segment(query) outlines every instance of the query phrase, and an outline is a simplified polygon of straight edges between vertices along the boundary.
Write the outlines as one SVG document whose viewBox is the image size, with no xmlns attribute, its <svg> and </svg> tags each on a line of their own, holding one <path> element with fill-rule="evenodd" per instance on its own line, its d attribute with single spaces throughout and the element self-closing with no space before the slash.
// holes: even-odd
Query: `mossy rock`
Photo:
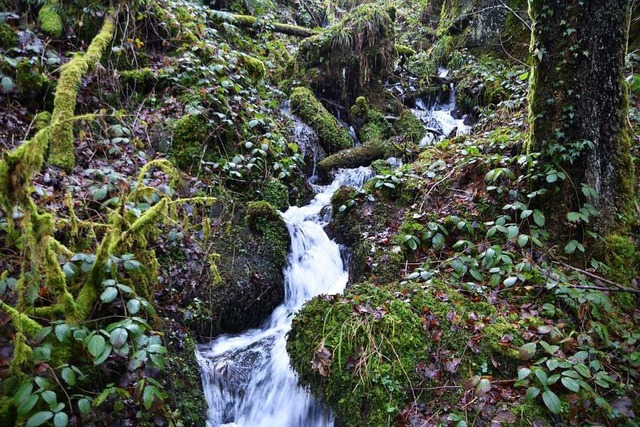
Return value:
<svg viewBox="0 0 640 427">
<path fill-rule="evenodd" d="M 264 184 L 262 188 L 262 193 L 264 201 L 268 202 L 276 209 L 283 211 L 287 209 L 290 205 L 289 198 L 289 191 L 286 185 L 277 179 L 269 179 Z"/>
<path fill-rule="evenodd" d="M 329 154 L 351 147 L 353 142 L 349 133 L 325 108 L 316 98 L 310 89 L 302 87 L 296 87 L 290 96 L 292 112 L 297 115 L 317 132 L 320 143 L 324 150 Z"/>
<path fill-rule="evenodd" d="M 290 247 L 290 239 L 287 227 L 282 217 L 270 203 L 265 201 L 258 201 L 256 202 L 250 202 L 247 206 L 246 220 L 250 230 L 259 234 L 271 244 L 279 258 L 285 259 Z"/>
<path fill-rule="evenodd" d="M 63 32 L 63 24 L 62 19 L 60 15 L 57 10 L 57 7 L 52 3 L 45 3 L 41 8 L 38 14 L 38 19 L 41 28 L 43 32 L 47 34 L 58 38 L 62 36 Z"/>
<path fill-rule="evenodd" d="M 208 137 L 208 129 L 209 125 L 205 116 L 198 114 L 190 114 L 184 116 L 174 123 L 173 130 L 173 139 L 171 151 L 171 157 L 178 168 L 185 171 L 189 171 L 198 164 Z"/>
<path fill-rule="evenodd" d="M 334 297 L 319 296 L 307 303 L 295 317 L 287 344 L 292 365 L 299 375 L 301 383 L 309 388 L 312 393 L 330 404 L 345 426 L 392 425 L 396 415 L 412 397 L 410 391 L 463 381 L 471 372 L 478 373 L 493 369 L 492 361 L 499 363 L 500 369 L 493 368 L 496 377 L 502 372 L 510 379 L 515 375 L 517 360 L 511 351 L 502 351 L 500 341 L 506 336 L 519 336 L 517 327 L 500 319 L 491 320 L 495 311 L 489 303 L 474 303 L 454 289 L 441 282 L 434 281 L 425 285 L 393 283 L 379 286 L 367 284 L 357 285 L 349 289 L 344 296 Z M 460 359 L 460 364 L 454 368 L 445 366 L 445 360 Z M 433 377 L 425 372 L 426 367 L 440 371 L 439 376 Z M 428 402 L 432 396 L 427 390 L 420 397 L 419 401 Z M 464 391 L 453 391 L 448 399 L 459 399 Z M 476 332 L 479 325 L 484 333 Z M 472 348 L 468 348 L 469 341 L 474 343 Z"/>
<path fill-rule="evenodd" d="M 266 74 L 266 68 L 264 64 L 261 60 L 245 54 L 238 55 L 239 62 L 242 68 L 246 70 L 249 77 L 255 82 L 259 82 L 263 80 Z"/>
<path fill-rule="evenodd" d="M 158 80 L 158 79 L 151 68 L 146 67 L 138 69 L 121 71 L 120 76 L 121 81 L 131 89 L 131 90 L 145 93 L 151 90 Z"/>
<path fill-rule="evenodd" d="M 2 21 L 0 21 L 0 48 L 5 49 L 10 49 L 16 47 L 18 43 L 18 37 L 15 31 L 9 25 Z"/>
<path fill-rule="evenodd" d="M 395 124 L 395 129 L 402 138 L 403 142 L 413 144 L 418 144 L 424 136 L 426 132 L 426 130 L 422 122 L 409 110 L 405 109 L 398 117 Z"/>
<path fill-rule="evenodd" d="M 244 330 L 258 327 L 284 299 L 284 269 L 290 244 L 290 237 L 285 223 L 273 206 L 263 201 L 249 203 L 246 210 L 234 205 L 234 201 L 226 200 L 214 206 L 214 218 L 222 224 L 211 231 L 211 252 L 218 254 L 215 261 L 220 280 L 213 283 L 197 285 L 197 299 L 193 297 L 186 323 L 198 341 L 205 341 L 222 333 L 238 333 Z"/>
<path fill-rule="evenodd" d="M 27 94 L 31 97 L 35 94 L 40 92 L 49 85 L 49 80 L 40 70 L 38 66 L 31 64 L 27 59 L 19 62 L 16 68 L 16 80 L 18 91 L 22 94 Z"/>
<path fill-rule="evenodd" d="M 202 426 L 206 425 L 207 415 L 207 405 L 202 387 L 202 381 L 200 375 L 200 369 L 195 356 L 196 345 L 195 341 L 190 335 L 186 335 L 172 345 L 168 346 L 169 353 L 168 356 L 167 371 L 170 382 L 169 390 L 172 396 L 179 414 L 179 418 L 185 425 L 198 426 Z M 172 331 L 174 337 L 177 331 Z"/>
<path fill-rule="evenodd" d="M 361 94 L 366 93 L 369 88 L 386 79 L 393 69 L 397 55 L 395 44 L 394 10 L 379 4 L 361 4 L 346 15 L 336 24 L 326 28 L 319 35 L 303 39 L 294 58 L 293 73 L 295 78 L 314 88 L 316 93 L 321 93 L 328 98 L 339 100 L 343 103 L 352 103 Z M 316 68 L 320 72 L 313 72 Z"/>
</svg>

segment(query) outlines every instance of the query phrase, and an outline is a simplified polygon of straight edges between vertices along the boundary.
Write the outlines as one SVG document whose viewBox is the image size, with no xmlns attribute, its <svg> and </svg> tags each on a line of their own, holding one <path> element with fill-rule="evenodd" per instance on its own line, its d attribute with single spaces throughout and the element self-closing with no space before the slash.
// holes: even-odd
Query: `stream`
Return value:
<svg viewBox="0 0 640 427">
<path fill-rule="evenodd" d="M 330 220 L 329 204 L 333 194 L 342 184 L 360 188 L 373 174 L 369 168 L 362 167 L 357 169 L 340 170 L 331 184 L 327 186 L 314 186 L 317 192 L 315 197 L 308 205 L 301 207 L 292 206 L 282 214 L 291 236 L 291 248 L 288 258 L 288 264 L 284 271 L 285 285 L 284 301 L 261 326 L 238 335 L 221 335 L 208 344 L 199 346 L 196 356 L 200 365 L 204 391 L 209 406 L 207 427 L 227 426 L 252 427 L 329 427 L 334 425 L 333 415 L 330 410 L 298 385 L 297 377 L 290 365 L 286 347 L 286 334 L 291 329 L 292 314 L 311 298 L 320 294 L 337 294 L 343 291 L 349 277 L 341 257 L 339 245 L 328 238 L 323 228 Z"/>
</svg>

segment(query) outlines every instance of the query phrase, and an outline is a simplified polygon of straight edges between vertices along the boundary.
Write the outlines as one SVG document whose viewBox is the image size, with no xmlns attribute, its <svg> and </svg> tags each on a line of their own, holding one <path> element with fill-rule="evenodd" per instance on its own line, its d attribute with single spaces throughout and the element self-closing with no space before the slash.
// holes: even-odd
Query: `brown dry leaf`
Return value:
<svg viewBox="0 0 640 427">
<path fill-rule="evenodd" d="M 331 353 L 325 346 L 324 341 L 321 341 L 318 345 L 314 350 L 314 356 L 312 362 L 312 369 L 318 372 L 321 376 L 326 377 L 330 374 L 332 361 L 331 358 Z"/>
</svg>

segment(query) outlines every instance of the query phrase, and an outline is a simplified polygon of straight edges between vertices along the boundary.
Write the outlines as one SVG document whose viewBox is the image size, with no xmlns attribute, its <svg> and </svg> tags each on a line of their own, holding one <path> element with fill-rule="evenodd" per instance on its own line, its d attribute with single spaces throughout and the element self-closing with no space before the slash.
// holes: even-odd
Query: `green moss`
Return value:
<svg viewBox="0 0 640 427">
<path fill-rule="evenodd" d="M 10 49 L 16 47 L 18 43 L 18 37 L 16 33 L 9 25 L 2 21 L 0 21 L 0 48 L 5 49 Z"/>
<path fill-rule="evenodd" d="M 264 79 L 266 72 L 266 67 L 262 61 L 251 56 L 243 54 L 238 56 L 241 67 L 245 69 L 250 77 L 254 82 L 258 82 Z"/>
<path fill-rule="evenodd" d="M 640 254 L 633 240 L 627 236 L 613 234 L 606 237 L 601 244 L 599 250 L 601 257 L 610 269 L 607 273 L 608 278 L 623 285 L 628 285 L 638 274 L 638 267 L 640 264 Z"/>
<path fill-rule="evenodd" d="M 247 207 L 246 220 L 250 230 L 261 235 L 272 244 L 278 254 L 282 259 L 286 258 L 290 244 L 290 238 L 286 224 L 278 212 L 271 204 L 265 201 L 258 201 L 254 202 L 250 202 Z"/>
<path fill-rule="evenodd" d="M 36 132 L 41 130 L 49 126 L 51 119 L 51 113 L 47 111 L 43 111 L 39 113 L 34 117 L 34 127 L 36 131 Z"/>
<path fill-rule="evenodd" d="M 63 26 L 62 19 L 60 15 L 56 9 L 56 6 L 52 3 L 45 3 L 41 8 L 38 14 L 38 18 L 42 31 L 49 35 L 56 37 L 61 37 L 63 33 Z"/>
<path fill-rule="evenodd" d="M 13 399 L 6 395 L 0 398 L 0 420 L 8 426 L 12 425 L 16 422 L 17 414 L 16 408 L 13 403 Z"/>
<path fill-rule="evenodd" d="M 357 119 L 366 120 L 368 116 L 368 104 L 364 96 L 358 96 L 354 104 L 350 109 L 350 113 L 353 119 Z"/>
<path fill-rule="evenodd" d="M 184 338 L 184 345 L 180 350 L 176 350 L 173 346 L 169 347 L 171 351 L 168 358 L 168 374 L 170 381 L 174 404 L 178 411 L 177 416 L 185 425 L 196 426 L 205 426 L 207 417 L 207 405 L 202 388 L 201 378 L 199 374 L 199 367 L 195 357 L 196 344 L 194 340 L 190 335 Z"/>
<path fill-rule="evenodd" d="M 404 109 L 399 116 L 395 124 L 395 127 L 399 135 L 401 135 L 404 142 L 414 144 L 418 144 L 424 136 L 426 132 L 425 128 L 421 121 L 409 110 Z"/>
<path fill-rule="evenodd" d="M 173 138 L 171 152 L 171 157 L 178 168 L 185 171 L 189 171 L 195 166 L 199 164 L 208 135 L 208 123 L 206 119 L 203 115 L 193 115 L 189 114 L 182 117 L 173 125 Z"/>
<path fill-rule="evenodd" d="M 111 41 L 115 27 L 115 19 L 111 13 L 106 16 L 101 31 L 95 36 L 84 55 L 78 54 L 69 62 L 65 64 L 62 68 L 56 91 L 51 123 L 59 126 L 51 136 L 50 144 L 50 155 L 48 160 L 51 165 L 59 167 L 70 173 L 75 164 L 73 126 L 72 119 L 74 115 L 77 95 L 83 76 L 99 62 L 107 46 Z"/>
<path fill-rule="evenodd" d="M 24 60 L 19 62 L 16 68 L 16 82 L 18 86 L 18 90 L 22 93 L 32 96 L 37 93 L 40 92 L 48 81 L 47 77 L 41 73 L 37 66 L 30 64 L 28 60 Z"/>
<path fill-rule="evenodd" d="M 346 149 L 327 157 L 318 163 L 317 167 L 321 176 L 326 176 L 332 170 L 340 168 L 355 168 L 361 166 L 366 166 L 375 160 L 390 156 L 393 152 L 393 146 L 386 147 L 382 142 L 374 142 Z"/>
<path fill-rule="evenodd" d="M 296 78 L 311 86 L 319 93 L 333 99 L 339 99 L 344 103 L 353 103 L 356 97 L 379 85 L 393 70 L 397 55 L 395 47 L 395 27 L 389 11 L 380 5 L 362 4 L 349 13 L 339 22 L 323 30 L 321 34 L 306 39 L 302 41 L 296 54 L 293 69 Z M 309 72 L 315 69 L 320 71 L 311 77 Z"/>
<path fill-rule="evenodd" d="M 516 354 L 498 342 L 506 334 L 518 334 L 517 327 L 500 320 L 490 321 L 495 311 L 491 304 L 480 302 L 473 302 L 442 282 L 433 281 L 426 285 L 392 283 L 387 285 L 373 286 L 368 284 L 356 285 L 339 298 L 317 297 L 307 303 L 295 317 L 287 345 L 293 367 L 298 372 L 301 382 L 332 405 L 341 421 L 350 426 L 392 424 L 398 411 L 412 395 L 410 390 L 424 390 L 460 380 L 471 372 L 484 373 L 493 370 L 492 360 L 501 363 L 500 370 L 511 379 L 517 364 Z M 433 369 L 443 370 L 443 377 L 433 378 L 420 374 L 419 366 L 434 362 Z M 454 371 L 445 371 L 442 358 L 443 353 L 448 358 L 462 357 L 462 364 Z M 323 346 L 331 356 L 318 359 L 316 351 Z M 432 396 L 429 391 L 424 391 L 418 400 L 428 402 Z M 472 350 L 467 346 L 471 340 L 477 343 Z M 479 325 L 483 333 L 476 333 Z M 317 368 L 323 365 L 324 372 Z"/>
<path fill-rule="evenodd" d="M 288 187 L 280 181 L 276 179 L 268 179 L 264 184 L 262 188 L 263 199 L 268 202 L 274 207 L 278 210 L 283 211 L 290 206 L 289 198 Z"/>
<path fill-rule="evenodd" d="M 135 89 L 145 91 L 150 90 L 157 81 L 157 77 L 155 76 L 154 71 L 150 68 L 146 67 L 138 69 L 122 71 L 120 73 L 120 77 L 123 83 Z"/>
<path fill-rule="evenodd" d="M 409 47 L 404 45 L 396 44 L 395 47 L 397 54 L 402 57 L 409 57 L 416 54 L 415 50 Z"/>
<path fill-rule="evenodd" d="M 313 128 L 317 132 L 320 143 L 327 153 L 331 154 L 341 150 L 352 146 L 353 142 L 348 132 L 325 108 L 315 97 L 312 91 L 303 87 L 296 87 L 290 96 L 292 111 Z"/>
</svg>

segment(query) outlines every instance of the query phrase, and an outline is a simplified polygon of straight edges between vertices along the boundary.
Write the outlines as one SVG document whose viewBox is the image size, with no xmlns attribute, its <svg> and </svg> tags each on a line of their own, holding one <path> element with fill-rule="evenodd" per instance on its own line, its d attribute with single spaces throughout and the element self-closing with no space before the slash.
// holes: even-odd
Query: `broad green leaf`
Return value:
<svg viewBox="0 0 640 427">
<path fill-rule="evenodd" d="M 63 342 L 67 340 L 70 336 L 71 334 L 71 330 L 69 326 L 65 323 L 63 323 L 55 326 L 55 335 L 59 342 Z"/>
<path fill-rule="evenodd" d="M 579 363 L 574 366 L 574 370 L 578 372 L 581 375 L 586 378 L 590 378 L 591 376 L 589 369 L 587 366 L 581 363 Z"/>
<path fill-rule="evenodd" d="M 61 375 L 63 379 L 67 384 L 71 386 L 75 385 L 76 379 L 76 375 L 73 369 L 69 367 L 66 367 L 62 369 Z"/>
<path fill-rule="evenodd" d="M 106 342 L 104 338 L 100 335 L 94 335 L 90 340 L 88 344 L 87 348 L 89 352 L 94 358 L 100 356 L 104 351 L 106 346 Z"/>
<path fill-rule="evenodd" d="M 115 328 L 110 334 L 110 341 L 113 346 L 113 347 L 118 348 L 122 347 L 126 342 L 128 337 L 128 333 L 126 329 L 122 328 Z"/>
<path fill-rule="evenodd" d="M 517 281 L 517 277 L 513 276 L 511 277 L 509 277 L 504 280 L 503 283 L 506 287 L 510 287 L 514 285 Z"/>
<path fill-rule="evenodd" d="M 143 403 L 146 409 L 148 409 L 152 406 L 154 399 L 155 391 L 156 387 L 154 386 L 147 386 L 144 388 L 143 395 Z"/>
<path fill-rule="evenodd" d="M 118 290 L 114 287 L 107 287 L 102 293 L 100 297 L 101 301 L 106 304 L 107 303 L 109 303 L 113 301 L 117 298 L 118 294 Z"/>
<path fill-rule="evenodd" d="M 550 345 L 544 341 L 540 341 L 540 345 L 544 348 L 545 351 L 551 355 L 554 355 L 560 348 L 559 346 L 555 345 Z"/>
<path fill-rule="evenodd" d="M 487 379 L 481 379 L 477 385 L 475 389 L 475 394 L 479 397 L 481 397 L 485 395 L 490 391 L 492 387 L 490 381 Z"/>
<path fill-rule="evenodd" d="M 106 344 L 104 350 L 99 356 L 94 358 L 94 365 L 99 365 L 105 361 L 108 358 L 112 351 L 112 347 L 110 344 Z"/>
<path fill-rule="evenodd" d="M 519 354 L 520 360 L 524 361 L 529 360 L 534 357 L 536 350 L 536 343 L 527 343 L 525 344 L 519 348 Z"/>
<path fill-rule="evenodd" d="M 36 413 L 29 418 L 26 424 L 26 427 L 36 427 L 42 425 L 54 416 L 53 412 L 49 411 L 42 411 Z"/>
<path fill-rule="evenodd" d="M 535 210 L 533 214 L 533 218 L 535 223 L 539 226 L 541 227 L 545 225 L 545 218 L 544 214 L 540 211 L 539 210 Z"/>
<path fill-rule="evenodd" d="M 541 369 L 536 369 L 534 372 L 535 375 L 542 385 L 545 386 L 548 384 L 548 379 L 547 375 L 545 371 Z"/>
<path fill-rule="evenodd" d="M 543 400 L 548 409 L 555 414 L 559 414 L 561 410 L 561 402 L 557 395 L 552 391 L 546 388 L 542 394 Z"/>
<path fill-rule="evenodd" d="M 26 400 L 29 395 L 30 397 L 32 390 L 33 392 L 33 384 L 30 382 L 21 385 L 20 387 L 13 398 L 14 404 L 19 405 Z"/>
<path fill-rule="evenodd" d="M 564 386 L 565 387 L 571 391 L 576 392 L 578 392 L 580 388 L 579 384 L 575 379 L 564 376 L 561 378 L 561 382 Z"/>
<path fill-rule="evenodd" d="M 91 408 L 91 404 L 89 400 L 86 398 L 81 398 L 78 402 L 78 407 L 82 415 L 87 416 L 90 412 Z"/>
<path fill-rule="evenodd" d="M 67 414 L 63 412 L 58 412 L 54 417 L 54 426 L 57 427 L 66 427 L 68 424 L 69 419 Z"/>
<path fill-rule="evenodd" d="M 19 416 L 24 416 L 28 414 L 34 407 L 38 401 L 39 397 L 38 395 L 34 394 L 33 394 L 29 396 L 18 406 L 17 411 Z"/>
<path fill-rule="evenodd" d="M 528 388 L 526 392 L 526 399 L 528 400 L 532 400 L 536 398 L 539 394 L 540 393 L 540 389 L 538 387 L 532 386 Z"/>
<path fill-rule="evenodd" d="M 521 247 L 522 247 L 526 246 L 529 240 L 529 236 L 525 234 L 522 234 L 518 236 L 517 240 L 517 244 Z"/>
<path fill-rule="evenodd" d="M 518 370 L 518 380 L 522 380 L 528 377 L 531 372 L 531 369 L 524 367 L 523 367 Z"/>
<path fill-rule="evenodd" d="M 43 400 L 48 404 L 50 405 L 54 403 L 57 403 L 57 397 L 56 393 L 50 390 L 44 390 L 41 395 Z"/>
</svg>

